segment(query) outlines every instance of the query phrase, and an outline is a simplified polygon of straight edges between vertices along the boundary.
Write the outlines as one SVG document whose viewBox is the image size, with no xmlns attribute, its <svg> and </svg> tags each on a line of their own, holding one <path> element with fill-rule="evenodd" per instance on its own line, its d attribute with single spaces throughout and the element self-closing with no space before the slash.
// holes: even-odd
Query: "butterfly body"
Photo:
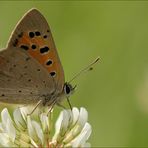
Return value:
<svg viewBox="0 0 148 148">
<path fill-rule="evenodd" d="M 33 9 L 28 12 L 18 24 L 15 29 L 10 38 L 8 42 L 7 48 L 0 52 L 0 102 L 3 102 L 17 104 L 34 104 L 40 101 L 43 106 L 49 106 L 53 104 L 60 102 L 64 97 L 69 95 L 73 89 L 70 84 L 65 83 L 64 72 L 55 46 L 49 26 L 45 19 L 39 11 L 35 9 Z"/>
</svg>

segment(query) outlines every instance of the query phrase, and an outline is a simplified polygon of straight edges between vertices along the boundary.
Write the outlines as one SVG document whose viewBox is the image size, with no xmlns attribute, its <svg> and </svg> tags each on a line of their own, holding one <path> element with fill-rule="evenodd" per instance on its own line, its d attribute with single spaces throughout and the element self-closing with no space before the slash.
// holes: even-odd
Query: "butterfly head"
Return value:
<svg viewBox="0 0 148 148">
<path fill-rule="evenodd" d="M 69 97 L 74 91 L 76 87 L 75 85 L 74 88 L 71 84 L 66 82 L 64 85 L 63 90 L 64 95 L 67 97 Z"/>
</svg>

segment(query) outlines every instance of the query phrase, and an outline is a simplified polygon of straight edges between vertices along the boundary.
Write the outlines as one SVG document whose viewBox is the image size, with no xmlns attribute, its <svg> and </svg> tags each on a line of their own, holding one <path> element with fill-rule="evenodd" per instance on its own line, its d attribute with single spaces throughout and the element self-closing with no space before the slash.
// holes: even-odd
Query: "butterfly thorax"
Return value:
<svg viewBox="0 0 148 148">
<path fill-rule="evenodd" d="M 57 104 L 61 103 L 64 99 L 69 97 L 73 92 L 75 88 L 76 87 L 72 87 L 72 85 L 66 82 L 63 87 L 62 92 L 58 92 L 55 90 L 52 94 L 48 94 L 43 97 L 45 98 L 43 102 L 43 106 L 51 106 L 53 104 Z"/>
</svg>

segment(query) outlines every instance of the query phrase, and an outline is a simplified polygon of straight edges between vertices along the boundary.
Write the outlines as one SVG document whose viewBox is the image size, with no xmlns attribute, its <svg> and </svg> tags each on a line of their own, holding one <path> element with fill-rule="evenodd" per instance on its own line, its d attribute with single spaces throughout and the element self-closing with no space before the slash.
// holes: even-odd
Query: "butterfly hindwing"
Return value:
<svg viewBox="0 0 148 148">
<path fill-rule="evenodd" d="M 54 90 L 54 83 L 52 79 L 49 79 L 49 76 L 47 72 L 42 65 L 38 64 L 38 62 L 34 59 L 28 54 L 28 56 L 24 51 L 23 53 L 20 49 L 12 48 L 11 49 L 7 49 L 0 52 L 0 101 L 3 102 L 14 103 L 19 104 L 34 103 L 41 99 L 42 99 L 43 95 L 49 94 L 49 96 L 51 95 Z"/>
</svg>

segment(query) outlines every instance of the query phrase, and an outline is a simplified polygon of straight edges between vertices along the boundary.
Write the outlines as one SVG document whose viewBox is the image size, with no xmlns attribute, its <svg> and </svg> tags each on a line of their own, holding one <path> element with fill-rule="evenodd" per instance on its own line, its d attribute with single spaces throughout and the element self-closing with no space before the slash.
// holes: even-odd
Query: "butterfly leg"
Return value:
<svg viewBox="0 0 148 148">
<path fill-rule="evenodd" d="M 39 100 L 38 102 L 31 112 L 28 114 L 26 115 L 31 115 L 36 109 L 40 104 L 42 101 L 43 100 Z"/>
<path fill-rule="evenodd" d="M 67 97 L 67 101 L 71 110 L 72 110 L 72 106 L 70 102 L 69 97 Z"/>
<path fill-rule="evenodd" d="M 62 107 L 60 108 L 66 109 L 66 107 L 59 103 L 57 103 L 57 106 Z"/>
<path fill-rule="evenodd" d="M 50 113 L 51 113 L 55 104 L 58 102 L 54 101 L 50 106 L 50 107 L 47 112 L 47 117 L 49 114 Z"/>
</svg>

